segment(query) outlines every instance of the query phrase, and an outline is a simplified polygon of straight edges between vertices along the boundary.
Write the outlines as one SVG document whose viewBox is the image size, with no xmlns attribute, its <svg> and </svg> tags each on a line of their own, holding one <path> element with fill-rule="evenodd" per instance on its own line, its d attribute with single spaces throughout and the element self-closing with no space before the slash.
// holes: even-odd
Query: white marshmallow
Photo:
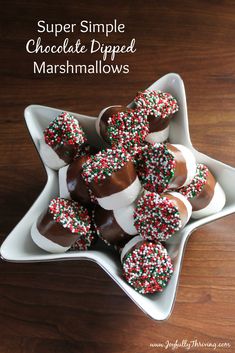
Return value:
<svg viewBox="0 0 235 353">
<path fill-rule="evenodd" d="M 133 238 L 127 243 L 126 243 L 121 252 L 121 261 L 122 263 L 125 256 L 131 249 L 132 248 L 138 243 L 144 240 L 143 239 L 142 237 L 138 235 L 139 236 L 137 236 Z"/>
<path fill-rule="evenodd" d="M 146 138 L 146 141 L 152 144 L 160 143 L 166 141 L 168 139 L 169 135 L 169 124 L 166 128 L 160 131 L 154 132 L 149 133 Z"/>
<path fill-rule="evenodd" d="M 207 206 L 200 210 L 194 211 L 192 212 L 192 216 L 190 216 L 194 219 L 199 219 L 216 213 L 222 210 L 224 206 L 226 201 L 226 197 L 224 192 L 222 188 L 218 182 L 215 185 L 214 194 L 210 202 Z"/>
<path fill-rule="evenodd" d="M 113 211 L 114 216 L 119 226 L 123 229 L 125 233 L 132 235 L 138 234 L 137 233 L 137 231 L 134 225 L 134 212 L 136 207 L 136 203 L 135 202 L 127 206 Z"/>
<path fill-rule="evenodd" d="M 180 144 L 172 144 L 179 150 L 180 150 L 184 158 L 186 163 L 187 173 L 187 177 L 183 185 L 180 186 L 185 186 L 189 184 L 190 184 L 196 173 L 197 166 L 195 157 L 191 150 L 187 148 L 187 147 Z"/>
<path fill-rule="evenodd" d="M 67 171 L 69 166 L 65 166 L 65 167 L 59 169 L 59 175 L 58 173 L 59 181 L 59 195 L 61 198 L 70 199 L 71 199 L 70 193 L 68 189 L 67 182 Z"/>
<path fill-rule="evenodd" d="M 141 190 L 141 185 L 138 177 L 137 176 L 133 183 L 123 190 L 114 194 L 100 198 L 96 198 L 100 206 L 107 210 L 116 210 L 131 204 L 131 203 L 135 201 L 139 194 Z"/>
<path fill-rule="evenodd" d="M 31 231 L 31 235 L 32 239 L 37 246 L 46 251 L 52 253 L 63 253 L 67 251 L 70 247 L 64 247 L 56 243 L 55 243 L 48 239 L 39 232 L 37 228 L 37 221 L 35 221 L 32 226 Z"/>
<path fill-rule="evenodd" d="M 65 166 L 67 163 L 61 159 L 59 157 L 55 151 L 47 144 L 46 143 L 44 137 L 39 140 L 39 152 L 42 159 L 45 164 L 49 167 L 55 170 L 57 170 Z"/>
</svg>

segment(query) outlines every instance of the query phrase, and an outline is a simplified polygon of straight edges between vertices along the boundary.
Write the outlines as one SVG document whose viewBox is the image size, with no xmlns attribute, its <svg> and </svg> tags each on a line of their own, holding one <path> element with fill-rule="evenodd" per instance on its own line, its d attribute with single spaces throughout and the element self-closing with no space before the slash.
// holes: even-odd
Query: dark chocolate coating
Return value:
<svg viewBox="0 0 235 353">
<path fill-rule="evenodd" d="M 187 178 L 187 173 L 186 162 L 181 151 L 179 150 L 174 146 L 168 143 L 167 142 L 167 147 L 170 152 L 172 152 L 175 158 L 176 163 L 175 172 L 174 176 L 170 182 L 170 188 L 172 189 L 181 187 L 183 185 Z"/>
<path fill-rule="evenodd" d="M 167 117 L 163 119 L 159 117 L 157 117 L 153 115 L 149 115 L 148 114 L 147 119 L 149 123 L 149 133 L 162 131 L 164 129 L 168 126 L 173 115 L 172 114 Z"/>
<path fill-rule="evenodd" d="M 127 106 L 118 105 L 116 106 L 112 106 L 105 110 L 100 118 L 100 134 L 104 140 L 108 143 L 110 143 L 110 142 L 107 131 L 108 120 L 111 116 L 121 112 L 125 112 L 130 111 L 132 110 L 126 107 Z"/>
<path fill-rule="evenodd" d="M 89 157 L 88 155 L 84 155 L 74 160 L 69 166 L 67 170 L 67 184 L 68 190 L 72 199 L 80 202 L 87 205 L 92 203 L 91 202 L 90 195 L 86 184 L 81 174 L 82 172 L 82 167 L 83 163 L 85 163 Z"/>
<path fill-rule="evenodd" d="M 56 144 L 53 146 L 52 147 L 53 149 L 59 157 L 61 159 L 67 164 L 69 164 L 72 162 L 78 151 L 78 145 L 74 144 L 73 145 L 64 143 L 66 144 L 59 145 L 61 144 Z"/>
<path fill-rule="evenodd" d="M 195 211 L 200 210 L 207 206 L 210 202 L 213 197 L 216 181 L 210 171 L 209 171 L 206 182 L 202 189 L 202 190 L 198 195 L 193 198 L 189 198 L 189 202 L 190 202 L 192 206 L 192 210 Z"/>
<path fill-rule="evenodd" d="M 69 247 L 79 238 L 80 234 L 78 233 L 73 233 L 67 228 L 63 227 L 60 223 L 55 221 L 53 218 L 52 214 L 48 210 L 46 213 L 41 215 L 37 222 L 37 228 L 40 233 L 45 237 L 55 243 L 60 245 L 64 247 Z"/>
<path fill-rule="evenodd" d="M 106 210 L 99 206 L 96 206 L 94 210 L 94 221 L 103 240 L 109 244 L 114 245 L 119 248 L 122 248 L 133 236 L 128 234 L 120 227 L 115 218 L 114 215 L 113 211 Z"/>
<path fill-rule="evenodd" d="M 96 197 L 101 198 L 107 196 L 109 196 L 113 194 L 121 191 L 125 189 L 133 183 L 137 176 L 136 173 L 133 162 L 132 161 L 128 161 L 121 169 L 117 171 L 112 173 L 111 176 L 106 177 L 104 180 L 99 180 L 97 183 L 93 181 L 90 183 L 90 187 Z"/>
</svg>

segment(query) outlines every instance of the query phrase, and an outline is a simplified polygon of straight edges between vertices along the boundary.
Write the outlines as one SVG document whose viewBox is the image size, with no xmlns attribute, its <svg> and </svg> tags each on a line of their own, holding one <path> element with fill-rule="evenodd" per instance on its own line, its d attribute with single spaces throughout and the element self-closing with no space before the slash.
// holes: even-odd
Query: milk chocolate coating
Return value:
<svg viewBox="0 0 235 353">
<path fill-rule="evenodd" d="M 87 205 L 92 203 L 91 202 L 90 195 L 88 189 L 84 180 L 81 175 L 82 171 L 82 167 L 83 163 L 85 163 L 89 157 L 88 155 L 84 155 L 74 160 L 69 166 L 67 172 L 67 184 L 68 190 L 72 199 L 80 202 Z"/>
<path fill-rule="evenodd" d="M 173 203 L 177 208 L 179 212 L 181 221 L 182 221 L 182 227 L 184 227 L 186 225 L 188 217 L 188 212 L 186 207 L 184 203 L 178 198 L 170 194 L 165 193 L 160 195 L 163 197 L 165 197 L 172 201 Z"/>
<path fill-rule="evenodd" d="M 111 116 L 121 112 L 127 112 L 132 110 L 130 109 L 125 106 L 121 105 L 116 105 L 118 106 L 112 106 L 105 110 L 100 119 L 100 134 L 107 143 L 110 143 L 109 137 L 107 132 L 108 120 Z"/>
<path fill-rule="evenodd" d="M 202 189 L 202 190 L 198 195 L 193 198 L 189 198 L 189 202 L 191 203 L 192 207 L 192 211 L 195 211 L 200 210 L 207 206 L 213 198 L 215 186 L 216 182 L 214 177 L 213 176 L 210 171 L 209 171 L 206 182 Z"/>
<path fill-rule="evenodd" d="M 174 176 L 170 182 L 170 185 L 169 185 L 171 189 L 178 188 L 183 185 L 187 178 L 187 169 L 185 160 L 181 151 L 179 150 L 174 146 L 168 143 L 166 144 L 169 151 L 172 152 L 175 158 L 176 163 L 175 172 Z"/>
<path fill-rule="evenodd" d="M 115 218 L 114 215 L 113 211 L 110 211 L 106 210 L 99 206 L 96 206 L 94 210 L 94 221 L 102 238 L 108 243 L 112 245 L 114 245 L 119 248 L 121 248 L 134 236 L 128 234 L 120 227 Z"/>
<path fill-rule="evenodd" d="M 55 221 L 53 218 L 52 214 L 48 211 L 38 219 L 37 226 L 38 231 L 44 236 L 51 241 L 64 247 L 69 247 L 79 238 L 80 234 L 76 233 L 72 233 L 68 228 L 64 228 L 60 223 Z"/>
<path fill-rule="evenodd" d="M 121 191 L 125 189 L 133 183 L 137 176 L 136 173 L 133 162 L 132 161 L 128 161 L 121 169 L 117 171 L 112 173 L 111 176 L 106 177 L 104 180 L 99 180 L 97 183 L 93 181 L 90 183 L 90 187 L 94 194 L 97 198 L 101 198 L 107 196 L 109 196 L 113 194 Z"/>
</svg>

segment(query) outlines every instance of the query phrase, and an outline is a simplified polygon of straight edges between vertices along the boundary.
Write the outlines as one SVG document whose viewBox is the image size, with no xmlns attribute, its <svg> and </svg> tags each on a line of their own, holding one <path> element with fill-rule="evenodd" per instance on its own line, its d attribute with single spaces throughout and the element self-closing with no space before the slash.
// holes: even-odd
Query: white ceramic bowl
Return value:
<svg viewBox="0 0 235 353">
<path fill-rule="evenodd" d="M 31 239 L 30 234 L 30 229 L 34 221 L 39 215 L 48 205 L 49 201 L 54 197 L 58 195 L 58 177 L 56 172 L 45 166 L 48 177 L 46 185 L 43 191 L 27 213 L 8 236 L 2 245 L 1 250 L 1 257 L 5 260 L 15 262 L 38 262 L 83 259 L 91 260 L 99 264 L 136 304 L 145 313 L 154 320 L 164 320 L 168 318 L 172 311 L 175 299 L 179 276 L 183 260 L 183 256 L 185 247 L 190 234 L 198 227 L 222 217 L 235 212 L 235 190 L 233 181 L 235 178 L 235 169 L 211 158 L 195 150 L 191 144 L 188 128 L 188 122 L 186 98 L 183 82 L 179 75 L 172 73 L 166 75 L 154 83 L 149 89 L 159 89 L 170 93 L 177 98 L 180 107 L 179 111 L 170 124 L 170 143 L 176 143 L 183 144 L 192 150 L 195 155 L 198 162 L 205 163 L 213 173 L 222 186 L 226 194 L 226 205 L 222 211 L 214 215 L 198 220 L 190 221 L 186 227 L 167 242 L 167 247 L 170 255 L 173 259 L 175 271 L 166 289 L 161 293 L 144 296 L 138 293 L 127 284 L 123 279 L 119 259 L 105 246 L 99 250 L 94 250 L 78 252 L 69 252 L 62 254 L 54 254 L 46 253 L 35 245 Z M 39 148 L 39 139 L 43 136 L 43 131 L 52 119 L 58 115 L 62 110 L 36 105 L 30 105 L 25 110 L 25 118 L 29 131 L 37 149 Z M 95 130 L 95 124 L 96 118 L 72 113 L 80 122 L 86 132 L 88 133 L 90 142 L 95 145 L 102 143 Z"/>
</svg>

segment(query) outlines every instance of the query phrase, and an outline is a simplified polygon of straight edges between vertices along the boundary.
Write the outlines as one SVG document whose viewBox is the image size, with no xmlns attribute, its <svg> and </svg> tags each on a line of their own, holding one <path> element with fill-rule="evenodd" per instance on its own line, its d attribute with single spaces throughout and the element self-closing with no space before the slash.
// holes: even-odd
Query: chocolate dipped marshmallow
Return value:
<svg viewBox="0 0 235 353">
<path fill-rule="evenodd" d="M 138 113 L 138 111 L 127 108 L 120 106 L 115 107 L 110 107 L 101 114 L 101 118 L 97 123 L 100 128 L 100 132 L 102 132 L 102 135 L 106 142 L 108 142 L 111 146 L 115 147 L 120 146 L 124 147 L 129 153 L 134 154 L 139 148 L 144 141 L 149 131 L 149 125 L 146 116 Z"/>
<path fill-rule="evenodd" d="M 192 218 L 197 219 L 211 215 L 216 213 L 222 210 L 225 204 L 226 200 L 225 194 L 222 188 L 219 183 L 215 179 L 211 172 L 205 165 L 201 164 L 197 164 L 197 171 L 195 176 L 190 184 L 186 186 L 179 189 L 178 192 L 187 197 L 192 206 Z"/>
<path fill-rule="evenodd" d="M 156 143 L 163 142 L 167 140 L 169 135 L 169 125 L 170 121 L 174 115 L 179 109 L 177 101 L 170 93 L 165 93 L 161 91 L 156 91 L 146 90 L 143 92 L 138 92 L 134 100 L 136 107 L 142 115 L 146 115 L 149 123 L 149 133 L 145 140 L 151 143 Z"/>
<path fill-rule="evenodd" d="M 41 215 L 37 221 L 33 225 L 31 229 L 31 236 L 36 245 L 37 245 L 42 249 L 48 252 L 55 253 L 61 253 L 65 252 L 72 247 L 80 237 L 88 237 L 91 230 L 91 221 L 87 209 L 75 201 L 58 198 L 54 198 L 50 203 L 47 211 Z"/>
<path fill-rule="evenodd" d="M 119 249 L 123 247 L 133 236 L 137 234 L 137 231 L 134 225 L 134 219 L 135 203 L 133 203 L 125 207 L 114 210 L 106 210 L 99 206 L 96 206 L 93 211 L 92 219 L 97 233 L 100 238 L 108 245 L 112 245 Z"/>
<path fill-rule="evenodd" d="M 175 192 L 171 192 L 160 195 L 156 193 L 146 192 L 138 201 L 134 215 L 134 224 L 139 234 L 145 239 L 153 241 L 165 241 L 185 226 L 191 217 L 192 207 L 186 197 L 179 193 Z"/>
<path fill-rule="evenodd" d="M 110 106 L 105 108 L 100 112 L 96 121 L 96 130 L 99 136 L 101 136 L 106 143 L 110 144 L 109 136 L 108 135 L 107 128 L 109 123 L 108 123 L 113 115 L 120 113 L 125 113 L 129 110 L 126 106 L 120 105 L 113 105 L 115 106 Z"/>
<path fill-rule="evenodd" d="M 141 189 L 141 185 L 135 170 L 131 155 L 123 148 L 119 147 L 117 148 L 109 149 L 102 151 L 91 157 L 83 164 L 83 170 L 82 175 L 86 183 L 93 193 L 101 207 L 108 210 L 115 210 L 131 204 L 137 197 Z"/>
<path fill-rule="evenodd" d="M 84 147 L 87 141 L 84 132 L 77 119 L 74 118 L 71 114 L 63 112 L 49 124 L 49 126 L 45 129 L 43 138 L 40 141 L 40 155 L 45 164 L 52 169 L 57 170 L 62 167 L 66 165 L 71 163 L 75 157 L 79 154 L 80 150 Z"/>
<path fill-rule="evenodd" d="M 137 173 L 145 189 L 152 192 L 162 193 L 167 190 L 175 189 L 189 184 L 195 175 L 196 171 L 196 161 L 192 152 L 186 147 L 180 144 L 158 143 L 154 145 L 145 144 L 135 158 L 135 161 Z"/>
<path fill-rule="evenodd" d="M 129 241 L 124 247 L 121 253 L 121 259 L 124 277 L 129 284 L 139 293 L 144 294 L 159 292 L 162 292 L 168 283 L 173 273 L 173 266 L 172 261 L 165 247 L 160 243 L 155 243 L 144 240 L 139 236 L 136 236 Z"/>
<path fill-rule="evenodd" d="M 82 167 L 85 162 L 90 158 L 90 155 L 86 154 L 75 159 L 70 165 L 60 168 L 59 173 L 59 183 L 60 197 L 74 200 L 86 205 L 90 205 L 94 201 L 94 197 L 85 182 L 82 176 Z"/>
</svg>

